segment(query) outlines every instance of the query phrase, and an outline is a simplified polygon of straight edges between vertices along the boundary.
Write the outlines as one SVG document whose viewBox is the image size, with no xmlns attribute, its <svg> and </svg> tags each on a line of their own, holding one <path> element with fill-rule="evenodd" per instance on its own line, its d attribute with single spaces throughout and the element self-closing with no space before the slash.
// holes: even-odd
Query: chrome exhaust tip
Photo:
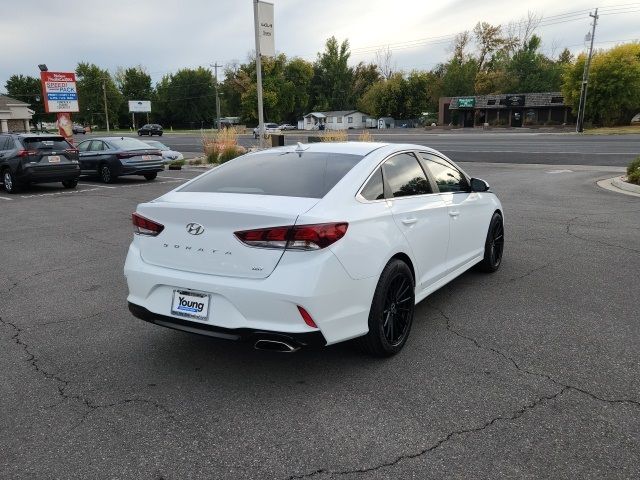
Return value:
<svg viewBox="0 0 640 480">
<path fill-rule="evenodd" d="M 279 352 L 284 353 L 293 353 L 297 351 L 301 347 L 292 344 L 285 341 L 266 339 L 260 339 L 255 342 L 254 347 L 257 350 L 263 350 Z"/>
</svg>

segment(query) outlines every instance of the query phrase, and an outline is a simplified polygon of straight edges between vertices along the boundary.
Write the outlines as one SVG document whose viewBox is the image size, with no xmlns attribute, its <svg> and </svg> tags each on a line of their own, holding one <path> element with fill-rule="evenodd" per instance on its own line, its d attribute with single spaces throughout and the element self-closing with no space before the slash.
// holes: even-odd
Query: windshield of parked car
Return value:
<svg viewBox="0 0 640 480">
<path fill-rule="evenodd" d="M 351 154 L 311 152 L 271 152 L 243 156 L 221 166 L 182 188 L 181 191 L 192 192 L 247 193 L 251 194 L 314 198 L 323 198 L 347 172 L 361 160 L 364 156 Z"/>
<path fill-rule="evenodd" d="M 109 139 L 108 143 L 117 149 L 126 150 L 142 150 L 150 148 L 148 144 L 137 139 L 125 137 L 114 139 Z"/>
</svg>

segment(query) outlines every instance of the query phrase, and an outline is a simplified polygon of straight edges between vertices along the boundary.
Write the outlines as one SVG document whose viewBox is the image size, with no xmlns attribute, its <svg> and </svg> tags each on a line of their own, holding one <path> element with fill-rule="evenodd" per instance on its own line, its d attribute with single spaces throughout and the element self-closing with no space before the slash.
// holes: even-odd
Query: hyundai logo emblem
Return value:
<svg viewBox="0 0 640 480">
<path fill-rule="evenodd" d="M 197 223 L 190 223 L 186 225 L 187 232 L 192 235 L 200 235 L 205 232 L 204 231 L 204 227 L 201 225 Z"/>
</svg>

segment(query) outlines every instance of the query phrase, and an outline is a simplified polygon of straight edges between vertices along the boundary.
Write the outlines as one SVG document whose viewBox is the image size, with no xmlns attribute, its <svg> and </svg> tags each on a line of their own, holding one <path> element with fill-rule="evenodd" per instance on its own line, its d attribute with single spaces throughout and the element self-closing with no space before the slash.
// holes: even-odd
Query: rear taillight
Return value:
<svg viewBox="0 0 640 480">
<path fill-rule="evenodd" d="M 65 150 L 66 153 L 73 154 L 78 154 L 79 152 L 79 150 L 75 148 L 69 148 Z"/>
<path fill-rule="evenodd" d="M 343 237 L 347 231 L 348 223 L 344 222 L 332 223 L 292 226 L 285 226 L 251 230 L 235 232 L 235 236 L 244 243 L 250 246 L 264 248 L 303 250 L 318 250 L 329 246 Z"/>
<path fill-rule="evenodd" d="M 164 227 L 163 225 L 146 218 L 136 213 L 132 213 L 132 220 L 134 227 L 134 233 L 142 235 L 151 236 L 156 236 L 163 231 Z"/>
<path fill-rule="evenodd" d="M 21 149 L 23 150 L 19 150 L 17 154 L 18 157 L 25 157 L 34 156 L 38 155 L 38 152 L 34 150 L 29 150 Z"/>
</svg>

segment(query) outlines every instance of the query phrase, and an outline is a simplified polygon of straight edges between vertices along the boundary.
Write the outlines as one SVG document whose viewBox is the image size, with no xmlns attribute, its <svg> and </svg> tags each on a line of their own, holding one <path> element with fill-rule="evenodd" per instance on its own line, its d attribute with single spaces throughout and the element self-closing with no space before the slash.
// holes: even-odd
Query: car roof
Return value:
<svg viewBox="0 0 640 480">
<path fill-rule="evenodd" d="M 350 154 L 366 156 L 373 151 L 390 144 L 386 143 L 372 142 L 319 142 L 317 143 L 310 143 L 304 144 L 300 143 L 283 147 L 278 147 L 265 150 L 257 153 L 267 152 L 271 153 L 280 151 L 285 152 L 294 152 L 301 148 L 304 152 L 337 153 Z"/>
<path fill-rule="evenodd" d="M 57 133 L 49 133 L 39 132 L 37 133 L 15 133 L 13 134 L 9 133 L 10 135 L 14 135 L 21 138 L 28 138 L 49 137 L 57 137 L 63 139 L 65 138 L 61 135 Z"/>
</svg>

